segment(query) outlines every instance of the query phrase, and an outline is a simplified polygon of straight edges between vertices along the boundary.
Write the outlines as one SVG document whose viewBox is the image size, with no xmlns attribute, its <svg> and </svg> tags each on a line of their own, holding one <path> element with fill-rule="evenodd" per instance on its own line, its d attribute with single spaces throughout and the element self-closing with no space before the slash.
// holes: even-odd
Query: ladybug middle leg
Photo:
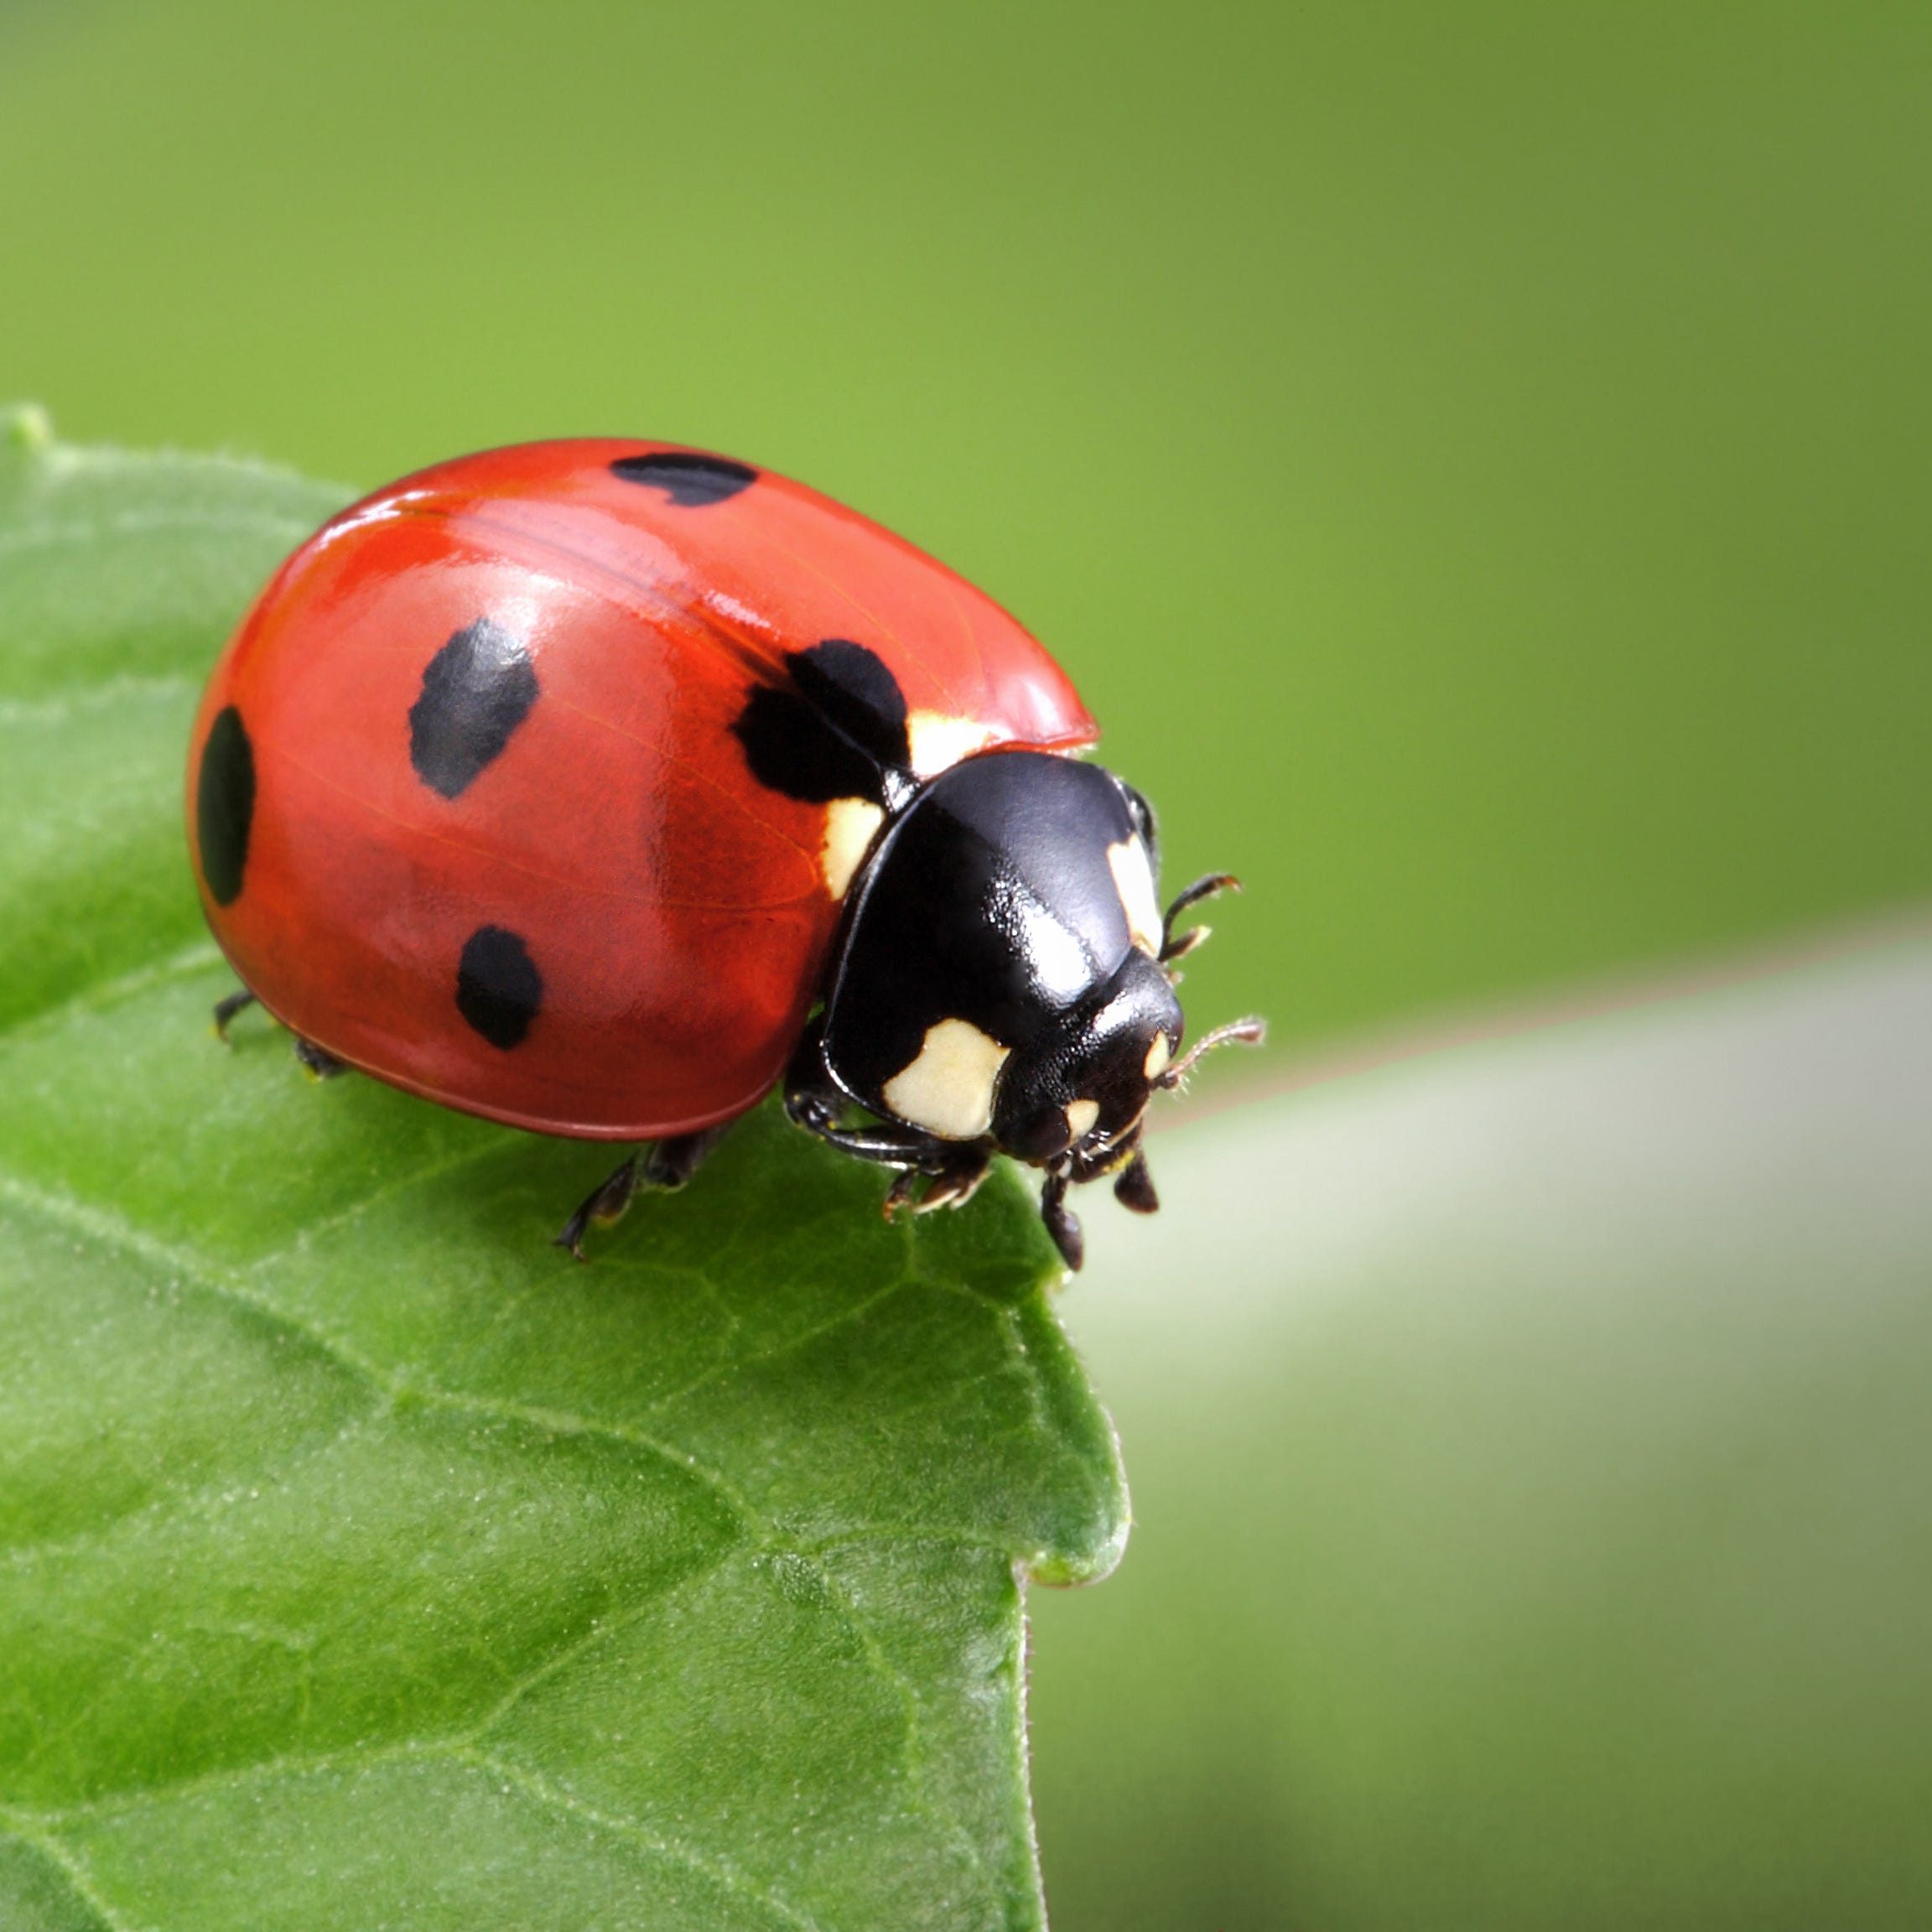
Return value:
<svg viewBox="0 0 1932 1932">
<path fill-rule="evenodd" d="M 331 1079 L 349 1070 L 348 1063 L 299 1033 L 293 1037 L 293 1051 L 302 1067 L 317 1079 Z M 258 1003 L 258 995 L 245 986 L 218 1000 L 212 1010 L 214 1031 L 224 1045 L 231 1044 L 228 1028 L 239 1014 Z"/>
<path fill-rule="evenodd" d="M 293 1040 L 293 1053 L 306 1071 L 319 1080 L 333 1079 L 349 1070 L 347 1063 L 314 1042 L 298 1035 Z"/>
<path fill-rule="evenodd" d="M 726 1123 L 699 1132 L 662 1140 L 626 1159 L 579 1204 L 553 1241 L 580 1262 L 589 1259 L 580 1244 L 590 1225 L 610 1226 L 620 1219 L 639 1190 L 671 1191 L 683 1187 L 722 1138 L 730 1124 Z"/>
</svg>

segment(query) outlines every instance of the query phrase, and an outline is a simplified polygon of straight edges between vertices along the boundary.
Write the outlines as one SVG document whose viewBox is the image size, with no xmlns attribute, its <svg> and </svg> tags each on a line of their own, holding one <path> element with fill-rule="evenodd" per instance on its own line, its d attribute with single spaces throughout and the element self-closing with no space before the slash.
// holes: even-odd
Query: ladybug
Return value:
<svg viewBox="0 0 1932 1932">
<path fill-rule="evenodd" d="M 791 1119 L 852 1155 L 896 1169 L 886 1212 L 964 1202 L 1000 1150 L 1045 1170 L 1041 1216 L 1070 1268 L 1083 1253 L 1067 1187 L 1107 1174 L 1130 1208 L 1158 1206 L 1140 1144 L 1145 1107 L 1213 1044 L 1260 1036 L 1257 1021 L 1221 1028 L 1184 1054 L 1174 963 L 1206 933 L 1176 916 L 1234 880 L 1209 875 L 1158 909 L 1154 815 L 1134 788 L 1080 757 L 1097 729 L 1066 676 L 1020 624 L 948 569 L 869 520 L 802 486 L 719 455 L 662 444 L 573 439 L 494 450 L 425 469 L 346 509 L 287 559 L 247 614 L 214 669 L 194 728 L 186 792 L 190 845 L 209 925 L 245 988 L 216 1009 L 218 1028 L 256 999 L 290 1030 L 312 1071 L 356 1068 L 448 1107 L 553 1135 L 646 1143 L 580 1206 L 558 1239 L 579 1257 L 588 1224 L 614 1220 L 641 1185 L 680 1185 L 730 1123 L 782 1080 Z"/>
</svg>

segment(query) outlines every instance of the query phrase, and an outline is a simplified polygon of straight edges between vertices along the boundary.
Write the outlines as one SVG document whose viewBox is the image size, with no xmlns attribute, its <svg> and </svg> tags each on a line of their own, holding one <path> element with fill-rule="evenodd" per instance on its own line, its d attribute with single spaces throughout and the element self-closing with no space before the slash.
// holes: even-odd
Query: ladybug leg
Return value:
<svg viewBox="0 0 1932 1932">
<path fill-rule="evenodd" d="M 660 1190 L 675 1190 L 685 1185 L 725 1135 L 732 1123 L 727 1122 L 695 1133 L 668 1138 L 654 1143 L 641 1157 L 640 1182 Z"/>
<path fill-rule="evenodd" d="M 567 1249 L 578 1261 L 588 1260 L 580 1244 L 590 1225 L 610 1226 L 621 1217 L 639 1190 L 673 1191 L 683 1187 L 724 1135 L 730 1122 L 694 1133 L 662 1140 L 624 1161 L 580 1204 L 552 1244 Z"/>
<path fill-rule="evenodd" d="M 922 1159 L 922 1165 L 906 1166 L 897 1174 L 888 1190 L 882 1207 L 886 1219 L 891 1220 L 902 1207 L 918 1215 L 945 1207 L 958 1208 L 969 1200 L 990 1171 L 990 1155 L 984 1147 L 941 1142 L 938 1145 L 948 1151 Z M 917 1192 L 922 1177 L 927 1182 L 923 1192 Z M 936 1168 L 930 1161 L 943 1161 L 944 1165 Z"/>
<path fill-rule="evenodd" d="M 834 1123 L 846 1104 L 826 1067 L 823 1054 L 823 1020 L 822 1015 L 811 1021 L 804 1030 L 787 1069 L 784 1083 L 784 1103 L 788 1118 L 815 1132 Z"/>
<path fill-rule="evenodd" d="M 908 1203 L 917 1213 L 949 1205 L 963 1205 L 985 1177 L 990 1167 L 991 1149 L 984 1143 L 950 1141 L 911 1127 L 886 1125 L 847 1128 L 837 1124 L 839 1110 L 823 1097 L 792 1095 L 787 1099 L 789 1117 L 833 1146 L 857 1158 L 901 1169 L 886 1196 L 884 1208 L 887 1219 Z M 915 1200 L 915 1192 L 922 1178 L 929 1184 Z"/>
<path fill-rule="evenodd" d="M 1112 1177 L 1115 1197 L 1131 1212 L 1149 1215 L 1159 1211 L 1160 1203 L 1142 1143 L 1144 1122 L 1136 1122 L 1130 1132 L 1104 1150 L 1085 1156 L 1075 1152 L 1068 1157 L 1064 1171 L 1068 1186 L 1088 1183 L 1105 1177 Z"/>
<path fill-rule="evenodd" d="M 985 1143 L 948 1140 L 912 1126 L 891 1124 L 847 1128 L 840 1124 L 850 1104 L 824 1068 L 821 1026 L 815 1022 L 802 1037 L 787 1078 L 785 1104 L 789 1119 L 832 1145 L 858 1158 L 901 1169 L 886 1195 L 883 1209 L 888 1220 L 903 1206 L 920 1213 L 946 1205 L 960 1205 L 971 1197 L 989 1170 L 991 1150 Z M 917 1192 L 922 1176 L 929 1183 L 922 1192 Z"/>
<path fill-rule="evenodd" d="M 955 1192 L 959 1183 L 976 1187 L 989 1161 L 989 1150 L 980 1143 L 949 1141 L 914 1128 L 896 1126 L 842 1127 L 823 1114 L 787 1108 L 792 1118 L 834 1146 L 860 1159 L 907 1170 L 911 1176 L 924 1176 L 947 1183 Z M 968 1177 L 961 1183 L 953 1177 Z"/>
<path fill-rule="evenodd" d="M 911 1126 L 884 1125 L 849 1128 L 839 1124 L 853 1104 L 832 1079 L 823 1058 L 823 1021 L 814 1021 L 803 1034 L 787 1075 L 784 1102 L 788 1118 L 830 1144 L 857 1157 L 927 1174 L 939 1173 L 960 1146 Z"/>
<path fill-rule="evenodd" d="M 944 1140 L 911 1126 L 839 1126 L 830 1110 L 787 1104 L 787 1114 L 834 1148 L 882 1166 L 906 1168 L 906 1187 L 922 1174 L 956 1192 L 961 1185 L 975 1189 L 985 1173 L 990 1151 L 977 1140 Z"/>
<path fill-rule="evenodd" d="M 579 1204 L 551 1244 L 565 1249 L 579 1263 L 588 1259 L 580 1244 L 590 1224 L 603 1226 L 615 1223 L 626 1209 L 639 1184 L 642 1156 L 633 1154 L 624 1161 Z"/>
<path fill-rule="evenodd" d="M 348 1070 L 347 1063 L 312 1041 L 298 1035 L 293 1042 L 295 1057 L 305 1069 L 317 1079 L 329 1079 L 337 1077 Z"/>
<path fill-rule="evenodd" d="M 922 1213 L 943 1207 L 959 1208 L 970 1199 L 991 1170 L 990 1155 L 983 1149 L 974 1147 L 964 1151 L 943 1172 L 933 1176 L 913 1211 Z"/>
<path fill-rule="evenodd" d="M 228 1029 L 231 1021 L 239 1013 L 257 1002 L 257 996 L 251 990 L 244 987 L 218 1001 L 211 1010 L 215 1032 L 225 1045 L 228 1043 Z"/>
</svg>

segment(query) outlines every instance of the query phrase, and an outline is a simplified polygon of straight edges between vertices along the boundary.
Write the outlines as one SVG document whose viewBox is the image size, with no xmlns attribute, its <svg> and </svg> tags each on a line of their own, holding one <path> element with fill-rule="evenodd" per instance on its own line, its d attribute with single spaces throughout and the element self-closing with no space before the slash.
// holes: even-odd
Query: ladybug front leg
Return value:
<svg viewBox="0 0 1932 1932">
<path fill-rule="evenodd" d="M 981 1145 L 938 1141 L 922 1151 L 919 1165 L 905 1166 L 888 1189 L 882 1206 L 885 1217 L 891 1221 L 902 1207 L 918 1215 L 944 1207 L 959 1208 L 970 1199 L 990 1171 L 991 1152 Z M 847 1149 L 861 1153 L 861 1157 L 882 1158 L 863 1150 Z"/>
<path fill-rule="evenodd" d="M 841 1124 L 852 1104 L 832 1078 L 823 1062 L 822 1023 L 815 1022 L 803 1036 L 786 1080 L 785 1105 L 789 1119 L 832 1145 L 857 1158 L 902 1170 L 887 1192 L 883 1206 L 888 1219 L 904 1206 L 921 1213 L 946 1205 L 959 1206 L 970 1197 L 989 1171 L 992 1149 L 988 1142 L 948 1140 L 909 1124 L 894 1123 L 854 1127 Z"/>
<path fill-rule="evenodd" d="M 847 1128 L 837 1124 L 835 1117 L 819 1107 L 787 1104 L 792 1119 L 834 1147 L 860 1159 L 906 1171 L 895 1185 L 894 1206 L 908 1198 L 914 1182 L 923 1176 L 933 1184 L 917 1204 L 922 1208 L 968 1197 L 988 1171 L 992 1149 L 985 1143 L 951 1141 L 910 1126 L 885 1125 Z"/>
<path fill-rule="evenodd" d="M 842 1127 L 822 1108 L 787 1103 L 792 1118 L 832 1145 L 861 1160 L 901 1169 L 883 1201 L 883 1213 L 890 1221 L 902 1207 L 921 1214 L 946 1206 L 959 1207 L 970 1198 L 989 1171 L 992 1150 L 984 1143 L 950 1141 L 913 1128 L 899 1126 Z"/>
<path fill-rule="evenodd" d="M 331 1079 L 349 1070 L 348 1063 L 309 1039 L 298 1034 L 293 1037 L 293 1053 L 303 1067 L 317 1079 Z M 217 1001 L 212 1010 L 214 1031 L 224 1045 L 230 1044 L 228 1027 L 239 1013 L 258 1003 L 258 995 L 246 986 Z"/>
</svg>

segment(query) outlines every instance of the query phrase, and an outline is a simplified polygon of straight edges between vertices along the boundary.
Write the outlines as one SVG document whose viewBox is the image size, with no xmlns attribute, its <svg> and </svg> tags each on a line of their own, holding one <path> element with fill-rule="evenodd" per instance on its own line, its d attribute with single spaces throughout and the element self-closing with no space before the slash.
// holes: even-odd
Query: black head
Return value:
<svg viewBox="0 0 1932 1932">
<path fill-rule="evenodd" d="M 988 1138 L 1017 1153 L 995 1122 L 1024 1119 L 1033 1141 L 1043 1135 L 1040 1109 L 1102 1097 L 1067 1085 L 1093 1071 L 1103 1046 L 1094 1025 L 1119 993 L 1177 1030 L 1178 1011 L 1154 954 L 1161 945 L 1150 857 L 1136 798 L 1103 768 L 1046 753 L 988 753 L 952 767 L 927 785 L 889 827 L 855 890 L 850 921 L 828 992 L 824 1057 L 834 1079 L 860 1104 L 950 1140 Z M 1026 1109 L 1012 1114 L 1002 1098 L 1017 1086 L 1030 1096 Z"/>
<path fill-rule="evenodd" d="M 1177 1061 L 1184 1026 L 1172 965 L 1205 932 L 1173 932 L 1177 912 L 1233 881 L 1219 875 L 1187 889 L 1162 917 L 1156 895 L 1154 824 L 1145 800 L 1104 768 L 1052 754 L 1016 750 L 986 753 L 952 767 L 918 790 L 890 822 L 856 886 L 823 1015 L 802 1046 L 787 1090 L 793 1116 L 844 1148 L 930 1178 L 919 1207 L 963 1197 L 996 1150 L 1046 1170 L 1044 1218 L 1070 1264 L 1078 1265 L 1079 1228 L 1060 1202 L 1067 1184 L 1111 1173 L 1126 1204 L 1149 1212 L 1156 1201 L 1138 1147 L 1142 1119 L 1153 1091 L 1173 1086 L 1199 1052 L 1223 1038 L 1258 1036 L 1252 1022 L 1213 1035 Z M 854 1128 L 844 1122 L 851 1102 L 880 1117 L 884 1125 Z M 892 1197 L 912 1199 L 910 1179 Z"/>
</svg>

